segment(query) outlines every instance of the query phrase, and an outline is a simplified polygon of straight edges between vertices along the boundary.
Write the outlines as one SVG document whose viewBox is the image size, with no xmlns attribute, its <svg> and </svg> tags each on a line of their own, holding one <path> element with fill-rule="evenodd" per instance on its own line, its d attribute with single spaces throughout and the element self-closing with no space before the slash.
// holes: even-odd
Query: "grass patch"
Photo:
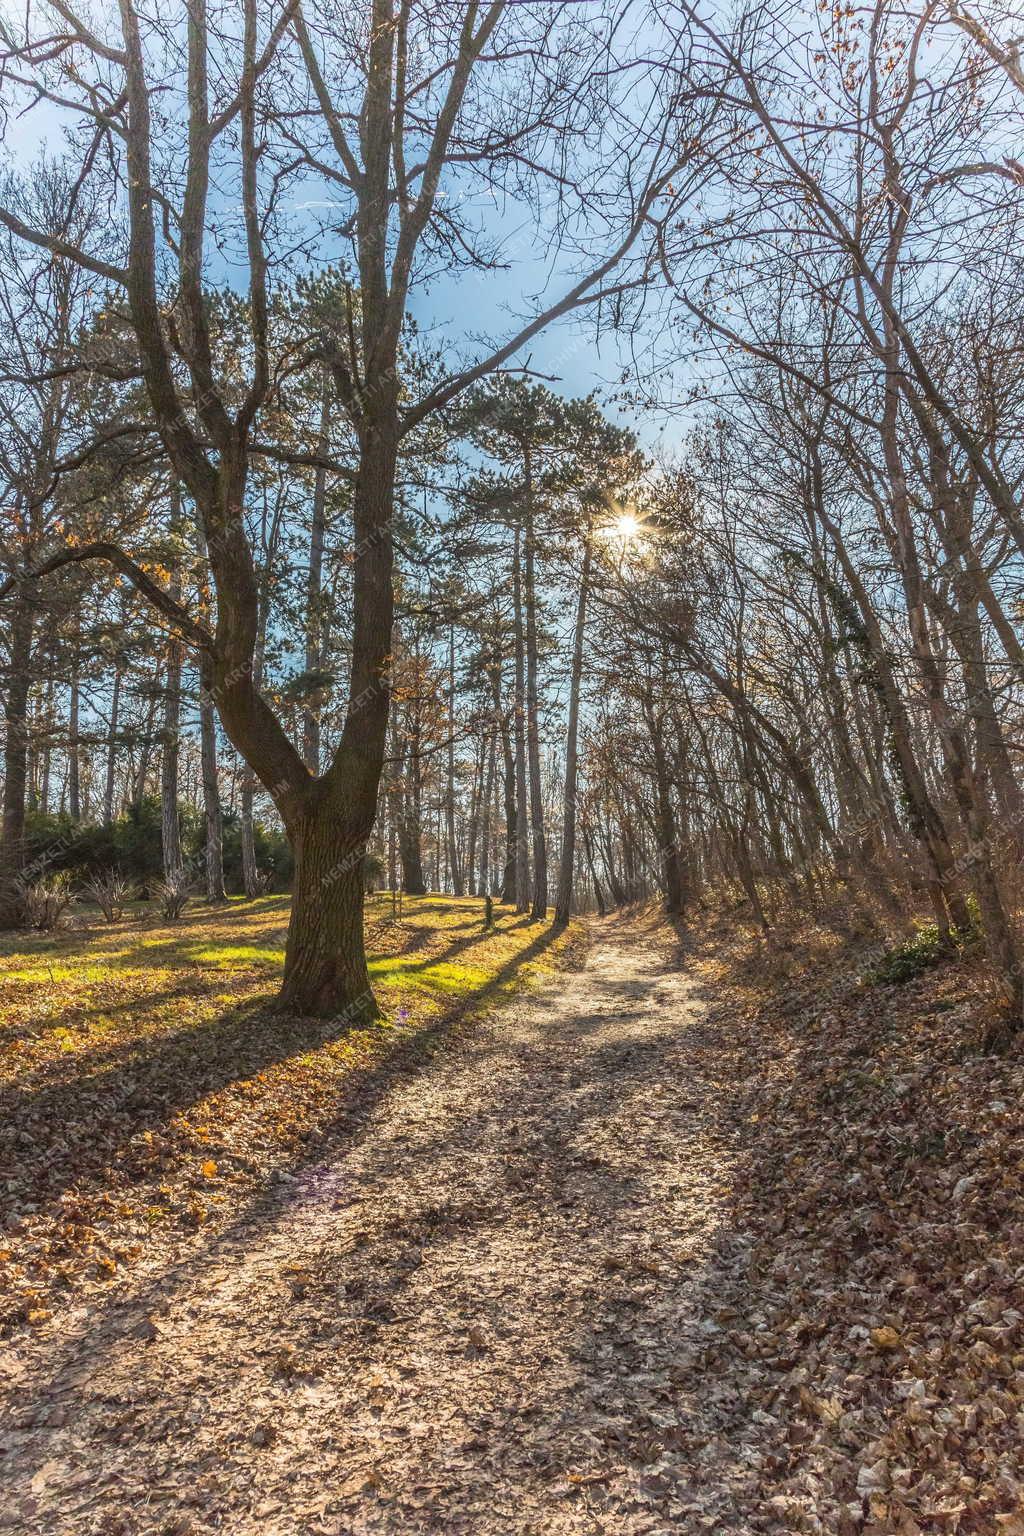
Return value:
<svg viewBox="0 0 1024 1536">
<path fill-rule="evenodd" d="M 980 936 L 980 922 L 975 903 L 970 909 L 970 927 L 962 932 L 954 931 L 950 941 L 943 936 L 937 924 L 918 921 L 911 936 L 890 948 L 878 961 L 865 972 L 865 980 L 871 984 L 901 985 L 917 978 L 938 964 L 962 954 L 965 948 Z"/>
<path fill-rule="evenodd" d="M 114 928 L 102 922 L 53 935 L 0 937 L 0 1156 L 7 1175 L 1 1189 L 0 1287 L 9 1323 L 48 1313 L 55 1289 L 107 1282 L 129 1266 L 155 1234 L 172 1235 L 223 1224 L 278 1171 L 300 1164 L 319 1140 L 337 1131 L 354 1104 L 376 1093 L 399 1062 L 423 1059 L 453 1028 L 505 1000 L 528 979 L 562 964 L 579 931 L 554 935 L 548 926 L 499 908 L 493 929 L 483 929 L 483 899 L 406 898 L 400 918 L 382 896 L 367 902 L 367 937 L 371 977 L 384 1013 L 381 1021 L 357 1030 L 328 1021 L 286 1017 L 271 1009 L 283 967 L 289 903 L 283 896 L 213 908 L 197 905 L 172 925 L 133 915 Z"/>
</svg>

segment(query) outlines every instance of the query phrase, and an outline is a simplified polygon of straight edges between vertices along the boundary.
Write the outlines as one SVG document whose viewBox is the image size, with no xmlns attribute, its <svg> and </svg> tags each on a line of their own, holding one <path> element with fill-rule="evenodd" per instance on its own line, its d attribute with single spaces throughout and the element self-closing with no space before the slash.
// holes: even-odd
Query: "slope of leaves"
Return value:
<svg viewBox="0 0 1024 1536">
<path fill-rule="evenodd" d="M 1019 1034 L 1001 1056 L 981 1049 L 992 1008 L 983 981 L 966 962 L 938 964 L 898 987 L 868 983 L 871 959 L 824 929 L 803 929 L 771 956 L 734 929 L 717 928 L 703 938 L 696 960 L 712 993 L 721 1051 L 736 1062 L 732 1102 L 742 1150 L 734 1185 L 732 1223 L 749 1244 L 750 1295 L 706 1353 L 705 1368 L 725 1372 L 742 1359 L 770 1364 L 776 1383 L 760 1406 L 778 1439 L 770 1503 L 788 1529 L 847 1533 L 1024 1532 L 1024 1052 Z"/>
<path fill-rule="evenodd" d="M 483 930 L 481 900 L 407 899 L 400 918 L 381 897 L 369 905 L 371 971 L 386 1017 L 370 1028 L 279 1015 L 271 1007 L 282 962 L 288 900 L 271 896 L 258 902 L 199 911 L 167 928 L 143 920 L 44 937 L 11 936 L 0 945 L 0 1286 L 2 1327 L 45 1326 L 60 1299 L 125 1276 L 144 1251 L 229 1222 L 266 1184 L 305 1160 L 325 1138 L 359 1122 L 361 1105 L 384 1090 L 388 1074 L 433 1048 L 457 1022 L 500 1000 L 532 973 L 551 964 L 575 939 L 503 912 L 490 933 Z"/>
</svg>

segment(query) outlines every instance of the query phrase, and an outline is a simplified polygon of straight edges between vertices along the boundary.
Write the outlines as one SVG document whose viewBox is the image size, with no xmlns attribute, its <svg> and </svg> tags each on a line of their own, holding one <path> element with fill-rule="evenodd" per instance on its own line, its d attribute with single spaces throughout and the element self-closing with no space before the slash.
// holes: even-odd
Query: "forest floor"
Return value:
<svg viewBox="0 0 1024 1536">
<path fill-rule="evenodd" d="M 248 1093 L 217 1078 L 222 1052 L 204 1056 L 213 1113 L 203 1117 L 178 1094 L 104 1166 L 130 1213 L 154 1143 L 168 1191 L 147 1241 L 111 1255 L 109 1234 L 134 1217 L 91 1211 L 93 1273 L 80 1272 L 74 1214 L 67 1219 L 66 1300 L 46 1287 L 41 1252 L 60 1263 L 46 1222 L 56 1189 L 22 1204 L 9 1261 L 38 1292 L 11 1322 L 0 1441 L 0 1530 L 15 1532 L 264 1536 L 453 1532 L 457 1536 L 667 1536 L 667 1532 L 1024 1533 L 1022 1311 L 1024 1072 L 1017 1043 L 999 1057 L 980 1051 L 985 995 L 950 964 L 898 989 L 864 985 L 862 963 L 826 928 L 767 953 L 734 925 L 710 923 L 682 942 L 649 913 L 594 922 L 579 968 L 538 973 L 548 930 L 507 928 L 459 1012 L 435 998 L 434 1024 L 401 1024 L 436 1047 L 317 1066 L 339 1043 L 307 1040 L 261 1066 L 246 1058 Z M 301 1127 L 286 1168 L 251 1129 L 268 1095 Z M 160 1050 L 166 1029 L 134 1053 L 122 1130 L 149 1100 L 141 1062 Z M 483 1012 L 478 997 L 511 984 L 522 962 L 535 967 L 533 987 Z M 96 1199 L 82 1134 L 83 1170 L 65 1169 L 65 1198 Z M 174 1174 L 185 1142 L 195 1150 L 187 1202 Z M 79 1086 L 119 1071 L 125 1040 Z M 109 1100 L 99 1095 L 92 1126 L 102 1140 Z M 468 916 L 453 942 L 480 943 Z M 20 1128 L 51 1124 L 50 1101 Z M 188 1052 L 179 1043 L 170 1060 L 187 1077 Z M 445 946 L 419 935 L 437 966 Z M 391 973 L 404 951 L 391 938 Z"/>
</svg>

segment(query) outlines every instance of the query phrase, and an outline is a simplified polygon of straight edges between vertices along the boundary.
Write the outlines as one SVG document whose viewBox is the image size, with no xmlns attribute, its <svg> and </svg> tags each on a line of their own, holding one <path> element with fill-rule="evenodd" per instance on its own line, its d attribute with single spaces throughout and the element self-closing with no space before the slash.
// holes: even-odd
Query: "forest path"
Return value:
<svg viewBox="0 0 1024 1536">
<path fill-rule="evenodd" d="M 377 1105 L 354 1144 L 284 1186 L 269 1215 L 242 1225 L 105 1317 L 91 1319 L 61 1359 L 25 1357 L 3 1459 L 15 1492 L 0 1509 L 0 1530 L 53 1533 L 303 1533 L 531 1533 L 744 1532 L 776 1528 L 757 1495 L 764 1472 L 759 1383 L 701 1370 L 701 1349 L 743 1303 L 745 1250 L 723 1217 L 733 1156 L 721 1062 L 696 987 L 663 929 L 629 920 L 595 922 L 592 945 L 582 969 L 552 977 L 440 1053 Z"/>
</svg>

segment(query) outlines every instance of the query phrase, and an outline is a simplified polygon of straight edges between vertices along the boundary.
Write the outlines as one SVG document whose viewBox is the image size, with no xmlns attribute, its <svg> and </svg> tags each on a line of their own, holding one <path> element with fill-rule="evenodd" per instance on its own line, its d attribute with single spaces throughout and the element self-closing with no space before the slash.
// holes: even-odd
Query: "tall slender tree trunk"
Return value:
<svg viewBox="0 0 1024 1536">
<path fill-rule="evenodd" d="M 114 819 L 114 797 L 115 793 L 118 737 L 120 714 L 120 699 L 122 684 L 123 670 L 121 658 L 119 656 L 115 663 L 111 693 L 111 701 L 105 772 L 103 811 L 103 823 L 107 827 L 111 826 Z"/>
<path fill-rule="evenodd" d="M 205 830 L 205 870 L 207 899 L 212 903 L 221 903 L 227 900 L 224 883 L 223 846 L 223 822 L 219 783 L 216 723 L 212 694 L 212 671 L 208 662 L 204 661 L 201 672 L 199 699 L 202 783 Z"/>
<path fill-rule="evenodd" d="M 598 875 L 595 861 L 592 835 L 585 822 L 582 831 L 584 850 L 591 879 L 594 889 L 595 899 L 599 916 L 603 917 L 606 913 L 606 905 L 602 888 Z"/>
<path fill-rule="evenodd" d="M 513 596 L 515 643 L 515 688 L 514 711 L 515 761 L 515 903 L 517 914 L 529 911 L 529 838 L 527 788 L 526 703 L 526 671 L 522 584 L 522 532 L 517 522 L 514 538 L 513 561 Z"/>
<path fill-rule="evenodd" d="M 479 733 L 475 756 L 470 809 L 467 831 L 467 850 L 465 868 L 466 887 L 470 896 L 477 895 L 477 850 L 481 824 L 485 812 L 484 793 L 488 740 L 487 733 Z"/>
<path fill-rule="evenodd" d="M 584 538 L 583 557 L 573 640 L 564 778 L 562 843 L 555 910 L 555 922 L 560 925 L 567 924 L 571 913 L 575 862 L 579 715 L 591 557 L 591 528 L 588 520 Z"/>
<path fill-rule="evenodd" d="M 164 880 L 171 881 L 180 878 L 184 868 L 181 844 L 178 805 L 179 784 L 182 659 L 182 645 L 175 637 L 168 644 L 162 729 L 161 784 L 161 825 Z M 176 599 L 180 592 L 180 582 L 176 571 L 169 586 L 172 594 Z"/>
<path fill-rule="evenodd" d="M 51 655 L 47 671 L 45 701 L 43 708 L 42 729 L 44 737 L 39 770 L 39 785 L 38 806 L 45 815 L 49 812 L 52 759 L 54 676 L 53 659 Z"/>
<path fill-rule="evenodd" d="M 15 872 L 24 863 L 24 849 L 29 736 L 28 719 L 28 702 L 30 690 L 34 611 L 28 592 L 20 587 L 15 598 L 10 623 L 10 660 L 7 690 L 4 702 L 5 730 L 3 807 L 3 837 L 0 852 L 0 869 L 7 873 Z"/>
<path fill-rule="evenodd" d="M 532 836 L 533 860 L 531 918 L 544 921 L 547 914 L 547 861 L 539 732 L 538 652 L 535 566 L 536 560 L 535 514 L 533 488 L 532 454 L 528 445 L 525 452 L 525 563 L 524 578 L 526 618 L 526 719 L 530 793 L 530 817 Z"/>
<path fill-rule="evenodd" d="M 453 893 L 458 899 L 464 896 L 464 885 L 456 833 L 455 798 L 455 736 L 456 726 L 455 703 L 455 657 L 454 624 L 449 626 L 448 724 L 447 771 L 445 812 L 448 859 Z"/>
<path fill-rule="evenodd" d="M 80 763 L 79 739 L 80 733 L 80 627 L 75 623 L 72 627 L 71 638 L 71 663 L 67 753 L 68 767 L 68 807 L 71 820 L 77 823 L 81 818 Z"/>
<path fill-rule="evenodd" d="M 492 814 L 495 785 L 497 747 L 496 728 L 492 725 L 487 734 L 486 763 L 482 803 L 480 838 L 481 842 L 479 870 L 479 894 L 490 895 L 491 875 Z"/>
</svg>

